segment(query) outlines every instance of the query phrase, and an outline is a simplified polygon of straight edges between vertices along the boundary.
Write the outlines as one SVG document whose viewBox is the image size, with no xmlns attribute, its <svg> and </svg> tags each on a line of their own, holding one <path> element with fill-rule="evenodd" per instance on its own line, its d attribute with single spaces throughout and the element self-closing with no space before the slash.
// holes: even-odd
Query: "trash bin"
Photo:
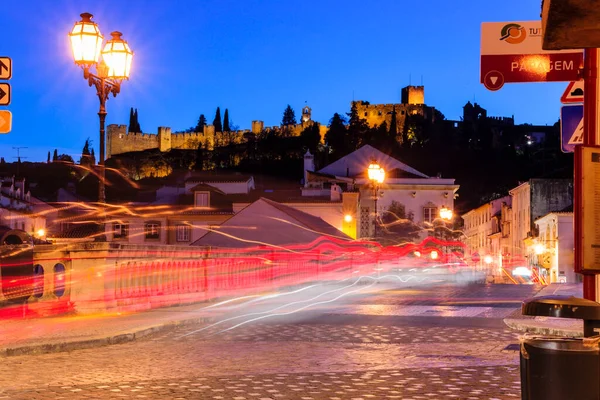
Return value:
<svg viewBox="0 0 600 400">
<path fill-rule="evenodd" d="M 524 335 L 521 340 L 520 367 L 522 400 L 600 400 L 600 336 L 595 336 L 594 329 L 600 327 L 600 303 L 571 296 L 544 296 L 523 301 L 522 308 L 523 315 L 582 319 L 584 324 L 584 337 L 568 337 L 536 335 Z"/>
</svg>

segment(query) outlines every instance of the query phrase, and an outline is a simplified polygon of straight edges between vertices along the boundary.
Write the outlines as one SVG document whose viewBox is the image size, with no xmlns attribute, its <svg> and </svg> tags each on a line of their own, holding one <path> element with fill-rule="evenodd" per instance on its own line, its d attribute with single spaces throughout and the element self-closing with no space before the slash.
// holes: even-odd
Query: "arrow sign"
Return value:
<svg viewBox="0 0 600 400">
<path fill-rule="evenodd" d="M 6 110 L 0 110 L 0 134 L 8 133 L 11 131 L 12 123 L 12 115 L 10 111 Z"/>
<path fill-rule="evenodd" d="M 12 75 L 12 60 L 8 57 L 0 57 L 0 80 L 6 80 L 11 79 Z"/>
<path fill-rule="evenodd" d="M 570 82 L 565 91 L 561 97 L 561 101 L 563 104 L 574 103 L 584 103 L 584 81 L 582 80 L 580 81 L 576 81 Z"/>
<path fill-rule="evenodd" d="M 7 83 L 0 83 L 0 105 L 9 105 L 11 100 L 11 88 L 9 84 Z"/>
</svg>

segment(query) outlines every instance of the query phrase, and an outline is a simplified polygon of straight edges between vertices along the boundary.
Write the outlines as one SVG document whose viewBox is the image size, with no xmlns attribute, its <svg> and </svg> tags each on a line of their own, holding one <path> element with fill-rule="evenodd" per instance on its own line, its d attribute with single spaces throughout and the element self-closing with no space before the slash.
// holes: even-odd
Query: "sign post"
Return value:
<svg viewBox="0 0 600 400">
<path fill-rule="evenodd" d="M 525 21 L 523 22 L 511 22 L 483 23 L 481 29 L 480 79 L 486 88 L 493 91 L 499 90 L 505 83 L 528 82 L 574 81 L 580 80 L 579 72 L 583 62 L 583 50 L 548 51 L 542 50 L 542 36 L 541 21 Z"/>
<path fill-rule="evenodd" d="M 600 239 L 595 229 L 600 220 L 600 212 L 596 211 L 595 205 L 600 205 L 600 198 L 597 198 L 595 177 L 600 175 L 600 167 L 598 163 L 600 159 L 600 141 L 598 129 L 598 115 L 600 114 L 598 68 L 598 48 L 586 48 L 584 69 L 583 144 L 575 147 L 574 190 L 574 242 L 575 271 L 583 275 L 583 298 L 596 301 L 596 276 L 600 271 L 600 261 L 597 257 Z"/>
</svg>

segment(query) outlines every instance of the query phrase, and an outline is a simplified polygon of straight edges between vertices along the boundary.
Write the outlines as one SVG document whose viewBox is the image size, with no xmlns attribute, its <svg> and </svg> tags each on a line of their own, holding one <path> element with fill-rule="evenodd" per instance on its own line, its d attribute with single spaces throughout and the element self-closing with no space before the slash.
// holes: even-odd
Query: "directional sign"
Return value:
<svg viewBox="0 0 600 400">
<path fill-rule="evenodd" d="M 12 62 L 11 58 L 7 57 L 4 57 L 0 56 L 0 80 L 6 80 L 11 79 L 12 75 Z"/>
<path fill-rule="evenodd" d="M 483 23 L 481 29 L 481 44 L 480 81 L 490 90 L 499 90 L 504 83 L 523 82 L 574 81 L 579 79 L 579 71 L 583 64 L 583 50 L 551 51 L 542 50 L 542 34 L 541 21 L 527 21 L 525 22 Z"/>
<path fill-rule="evenodd" d="M 566 153 L 573 152 L 576 145 L 583 144 L 583 105 L 569 105 L 561 107 L 561 145 L 562 151 Z"/>
<path fill-rule="evenodd" d="M 584 80 L 579 80 L 581 81 L 576 81 L 570 82 L 561 98 L 561 102 L 564 104 L 573 103 L 584 103 Z"/>
<path fill-rule="evenodd" d="M 0 83 L 0 105 L 9 105 L 11 101 L 11 88 L 9 84 L 7 83 Z"/>
<path fill-rule="evenodd" d="M 0 134 L 10 133 L 12 126 L 12 115 L 10 111 L 6 110 L 0 110 Z"/>
</svg>

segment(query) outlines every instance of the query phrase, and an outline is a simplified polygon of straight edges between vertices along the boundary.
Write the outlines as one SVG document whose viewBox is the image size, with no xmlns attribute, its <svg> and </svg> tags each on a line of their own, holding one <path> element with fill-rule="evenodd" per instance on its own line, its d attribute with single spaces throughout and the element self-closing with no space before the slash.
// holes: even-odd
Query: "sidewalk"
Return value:
<svg viewBox="0 0 600 400">
<path fill-rule="evenodd" d="M 213 320 L 214 314 L 205 308 L 213 303 L 198 303 L 192 305 L 178 306 L 155 309 L 137 313 L 90 315 L 83 316 L 71 315 L 41 318 L 19 319 L 12 319 L 4 321 L 0 325 L 0 357 L 28 354 L 35 354 L 48 353 L 95 347 L 132 341 L 156 332 L 182 325 L 207 323 Z"/>
<path fill-rule="evenodd" d="M 523 316 L 520 309 L 514 312 L 511 316 L 504 319 L 506 325 L 515 330 L 526 333 L 531 333 L 543 335 L 553 335 L 570 337 L 583 335 L 583 321 L 576 319 L 545 317 Z M 550 284 L 538 292 L 535 297 L 555 295 L 570 296 L 583 298 L 583 286 L 580 282 L 579 284 Z"/>
</svg>

